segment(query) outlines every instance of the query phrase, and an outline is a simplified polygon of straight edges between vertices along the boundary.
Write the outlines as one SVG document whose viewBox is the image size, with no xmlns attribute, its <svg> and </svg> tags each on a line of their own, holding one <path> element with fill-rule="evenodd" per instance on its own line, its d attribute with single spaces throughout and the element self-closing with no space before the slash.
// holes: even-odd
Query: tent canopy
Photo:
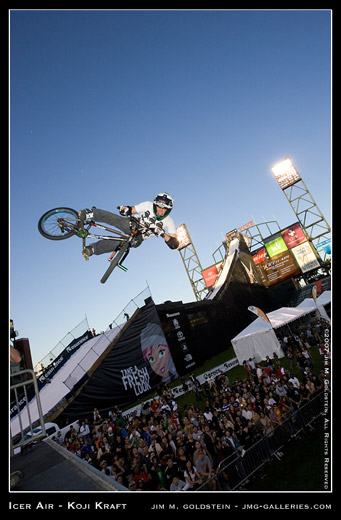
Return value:
<svg viewBox="0 0 341 520">
<path fill-rule="evenodd" d="M 331 291 L 326 291 L 320 295 L 316 301 L 316 305 L 313 298 L 307 298 L 296 307 L 300 309 L 305 309 L 309 312 L 313 312 L 314 310 L 318 310 L 322 318 L 326 319 L 326 320 L 330 321 L 329 317 L 324 307 L 326 305 L 331 302 Z"/>
<path fill-rule="evenodd" d="M 324 291 L 317 299 L 317 304 L 320 305 L 325 305 L 331 302 L 331 291 Z"/>
<path fill-rule="evenodd" d="M 279 358 L 283 357 L 284 355 L 275 333 L 273 329 L 260 318 L 257 318 L 251 325 L 255 324 L 255 327 L 250 330 L 250 326 L 248 327 L 231 341 L 239 364 L 243 364 L 244 361 L 252 358 L 258 363 L 261 361 L 266 359 L 266 355 L 273 359 L 273 353 L 276 353 Z M 259 322 L 263 321 L 263 325 Z"/>
<path fill-rule="evenodd" d="M 256 318 L 252 323 L 231 340 L 236 355 L 240 364 L 245 360 L 251 358 L 255 358 L 256 363 L 266 359 L 266 355 L 272 358 L 275 351 L 279 358 L 284 356 L 274 330 L 316 310 L 316 305 L 313 299 L 308 298 L 301 303 L 298 307 L 283 307 L 267 314 L 270 321 L 271 325 L 266 322 L 260 317 Z M 323 293 L 317 300 L 318 309 L 323 317 L 327 316 L 321 302 L 328 303 L 328 294 L 322 299 Z"/>
</svg>

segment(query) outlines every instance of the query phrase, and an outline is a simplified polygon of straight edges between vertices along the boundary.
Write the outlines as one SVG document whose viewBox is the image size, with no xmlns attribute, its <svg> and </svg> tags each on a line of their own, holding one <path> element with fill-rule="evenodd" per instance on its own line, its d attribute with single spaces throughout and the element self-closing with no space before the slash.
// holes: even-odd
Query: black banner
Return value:
<svg viewBox="0 0 341 520">
<path fill-rule="evenodd" d="M 158 309 L 159 314 L 161 314 L 162 327 L 165 332 L 174 360 L 180 375 L 183 375 L 195 369 L 197 365 L 197 361 L 195 353 L 193 350 L 193 340 L 191 331 L 189 327 L 187 316 L 181 308 L 177 311 L 163 313 Z"/>
<path fill-rule="evenodd" d="M 163 383 L 167 383 L 178 378 L 178 374 L 157 313 L 154 303 L 150 302 L 141 309 L 127 329 L 108 353 L 99 366 L 90 377 L 88 381 L 77 397 L 72 402 L 62 414 L 62 418 L 73 417 L 79 419 L 91 415 L 94 408 L 101 410 L 110 410 L 116 405 L 122 407 L 135 402 L 159 387 Z"/>
</svg>

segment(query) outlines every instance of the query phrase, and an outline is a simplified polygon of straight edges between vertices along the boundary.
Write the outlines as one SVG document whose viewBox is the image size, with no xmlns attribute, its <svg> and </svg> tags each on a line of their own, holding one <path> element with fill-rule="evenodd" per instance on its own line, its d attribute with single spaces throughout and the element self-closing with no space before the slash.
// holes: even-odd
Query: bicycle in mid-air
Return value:
<svg viewBox="0 0 341 520">
<path fill-rule="evenodd" d="M 127 267 L 123 266 L 123 262 L 129 253 L 133 240 L 141 233 L 144 228 L 137 219 L 131 215 L 129 216 L 130 224 L 130 233 L 126 234 L 119 230 L 98 223 L 93 219 L 80 219 L 77 211 L 73 209 L 65 207 L 59 207 L 48 211 L 39 219 L 38 226 L 39 232 L 46 238 L 52 240 L 63 240 L 71 237 L 76 236 L 82 239 L 82 251 L 86 246 L 86 239 L 91 238 L 107 240 L 112 240 L 119 243 L 118 248 L 109 256 L 110 265 L 104 274 L 101 279 L 101 283 L 105 283 L 116 266 L 120 267 L 122 270 L 127 271 Z M 109 235 L 101 235 L 90 233 L 92 226 L 110 233 Z"/>
</svg>

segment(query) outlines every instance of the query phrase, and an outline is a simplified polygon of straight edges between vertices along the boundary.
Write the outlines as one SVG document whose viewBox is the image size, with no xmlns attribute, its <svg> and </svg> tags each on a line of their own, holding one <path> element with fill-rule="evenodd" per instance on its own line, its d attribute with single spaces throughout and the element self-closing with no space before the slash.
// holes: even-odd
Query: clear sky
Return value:
<svg viewBox="0 0 341 520">
<path fill-rule="evenodd" d="M 57 243 L 44 239 L 37 230 L 38 218 L 48 209 L 63 206 L 79 209 L 93 206 L 114 211 L 117 205 L 133 205 L 153 198 L 160 191 L 170 192 L 176 201 L 172 215 L 177 225 L 186 223 L 203 268 L 213 264 L 212 253 L 221 243 L 224 233 L 253 219 L 258 223 L 276 218 L 282 228 L 294 222 L 295 216 L 271 172 L 269 167 L 289 155 L 329 223 L 331 209 L 331 10 L 170 10 L 98 10 L 10 10 L 10 315 L 19 334 L 30 339 L 34 365 L 86 316 L 92 329 L 105 330 L 126 304 L 149 285 L 155 303 L 168 300 L 195 301 L 179 252 L 168 249 L 161 238 L 151 239 L 130 254 L 126 262 L 128 273 L 116 269 L 105 285 L 99 281 L 107 266 L 107 255 L 93 257 L 86 263 L 81 254 L 81 242 L 77 237 Z"/>
</svg>

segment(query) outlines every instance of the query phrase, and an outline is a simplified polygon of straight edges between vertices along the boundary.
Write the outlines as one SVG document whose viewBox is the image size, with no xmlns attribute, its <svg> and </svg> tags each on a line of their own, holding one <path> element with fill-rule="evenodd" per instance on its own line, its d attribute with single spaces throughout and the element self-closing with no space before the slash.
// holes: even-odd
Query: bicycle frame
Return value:
<svg viewBox="0 0 341 520">
<path fill-rule="evenodd" d="M 106 240 L 113 240 L 121 242 L 125 242 L 129 239 L 129 235 L 115 229 L 99 224 L 94 221 L 86 221 L 85 223 L 81 222 L 81 229 L 77 231 L 76 235 L 82 238 L 83 244 L 83 250 L 86 245 L 86 239 L 89 238 L 99 239 Z M 113 236 L 93 234 L 88 232 L 92 226 L 109 232 L 113 234 Z M 86 223 L 87 227 L 84 226 Z"/>
</svg>

